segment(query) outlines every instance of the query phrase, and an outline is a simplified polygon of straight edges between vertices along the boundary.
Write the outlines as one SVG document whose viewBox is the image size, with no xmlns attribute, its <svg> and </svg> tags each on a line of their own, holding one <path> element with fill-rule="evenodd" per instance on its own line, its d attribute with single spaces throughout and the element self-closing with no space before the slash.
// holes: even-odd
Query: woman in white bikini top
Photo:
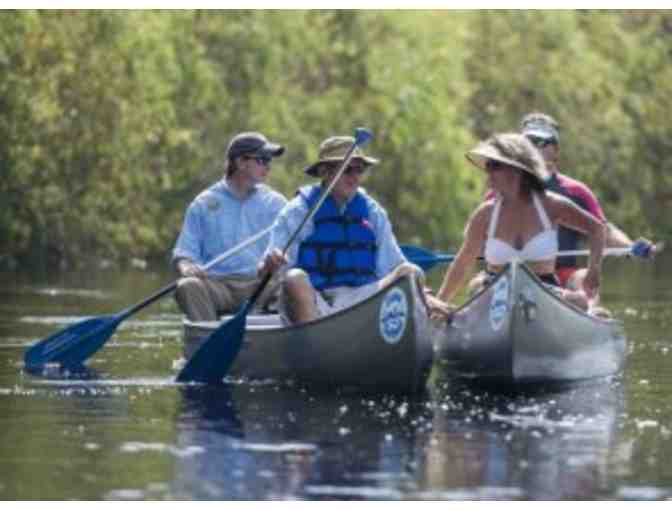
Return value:
<svg viewBox="0 0 672 510">
<path fill-rule="evenodd" d="M 583 289 L 570 298 L 574 303 L 586 308 L 589 298 L 599 289 L 602 255 L 605 242 L 605 227 L 598 219 L 581 209 L 569 200 L 554 193 L 546 192 L 544 186 L 547 175 L 543 159 L 536 148 L 522 134 L 506 133 L 493 136 L 467 153 L 467 159 L 487 174 L 489 188 L 497 193 L 496 199 L 483 202 L 472 214 L 465 229 L 465 239 L 453 262 L 449 267 L 436 297 L 428 297 L 428 303 L 433 313 L 448 315 L 452 306 L 448 303 L 460 289 L 480 255 L 484 252 L 489 272 L 495 272 L 514 259 L 522 260 L 546 283 L 557 285 L 554 272 L 555 258 L 558 251 L 557 224 L 562 224 L 585 233 L 589 239 L 590 256 L 589 275 Z M 472 283 L 485 281 L 487 273 L 478 276 Z"/>
<path fill-rule="evenodd" d="M 507 242 L 495 237 L 502 204 L 502 196 L 496 199 L 489 223 L 484 253 L 489 272 L 494 273 L 500 271 L 501 267 L 514 260 L 528 262 L 531 268 L 548 283 L 557 284 L 553 271 L 556 255 L 558 251 L 558 239 L 557 230 L 550 221 L 537 191 L 531 193 L 535 210 L 543 229 L 528 240 L 519 250 Z"/>
</svg>

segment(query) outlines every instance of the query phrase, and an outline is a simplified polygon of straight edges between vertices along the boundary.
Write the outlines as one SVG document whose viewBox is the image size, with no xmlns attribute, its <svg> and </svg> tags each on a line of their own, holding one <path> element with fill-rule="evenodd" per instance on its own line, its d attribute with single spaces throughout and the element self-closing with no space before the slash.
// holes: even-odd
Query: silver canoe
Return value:
<svg viewBox="0 0 672 510">
<path fill-rule="evenodd" d="M 626 338 L 622 322 L 616 320 L 598 318 L 588 314 L 556 297 L 524 264 L 512 263 L 486 288 L 457 310 L 450 324 L 436 332 L 437 356 L 442 372 L 467 378 L 508 382 L 562 382 L 611 375 L 619 372 L 623 369 L 626 353 Z"/>
<path fill-rule="evenodd" d="M 335 314 L 302 325 L 284 326 L 277 315 L 248 315 L 246 334 L 242 348 L 230 371 L 231 376 L 258 379 L 272 378 L 276 380 L 293 379 L 306 383 L 343 387 L 355 387 L 379 392 L 414 393 L 423 390 L 433 361 L 433 349 L 428 318 L 415 280 L 409 276 L 404 276 L 365 300 Z M 195 349 L 200 341 L 218 326 L 218 322 L 191 322 L 184 319 L 184 329 L 187 354 Z"/>
</svg>

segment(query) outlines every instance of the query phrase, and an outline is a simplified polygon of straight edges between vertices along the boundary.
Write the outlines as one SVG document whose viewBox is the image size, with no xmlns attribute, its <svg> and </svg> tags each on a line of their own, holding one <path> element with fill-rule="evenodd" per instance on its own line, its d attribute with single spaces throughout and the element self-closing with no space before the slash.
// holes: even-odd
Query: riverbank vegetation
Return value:
<svg viewBox="0 0 672 510">
<path fill-rule="evenodd" d="M 497 131 L 517 129 L 521 115 L 537 109 L 551 114 L 561 122 L 562 170 L 592 185 L 610 219 L 630 233 L 660 239 L 672 234 L 666 212 L 672 204 L 672 97 L 669 93 L 672 14 L 663 12 L 517 11 L 284 11 L 4 11 L 0 22 L 0 267 L 19 262 L 72 265 L 91 257 L 122 262 L 136 258 L 166 261 L 179 230 L 186 205 L 197 193 L 222 175 L 222 157 L 229 138 L 240 130 L 258 130 L 287 145 L 287 153 L 274 164 L 270 183 L 289 196 L 306 180 L 302 169 L 315 159 L 319 142 L 330 134 L 350 134 L 355 126 L 370 126 L 376 137 L 367 150 L 383 160 L 364 184 L 388 208 L 400 241 L 451 252 L 459 244 L 467 215 L 483 194 L 483 177 L 466 162 L 463 154 L 479 139 Z"/>
</svg>

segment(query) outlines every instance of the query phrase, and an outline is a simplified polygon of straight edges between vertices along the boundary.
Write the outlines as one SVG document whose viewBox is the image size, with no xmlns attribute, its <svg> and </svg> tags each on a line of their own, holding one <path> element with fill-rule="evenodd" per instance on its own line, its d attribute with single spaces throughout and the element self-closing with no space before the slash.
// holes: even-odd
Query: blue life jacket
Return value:
<svg viewBox="0 0 672 510">
<path fill-rule="evenodd" d="M 342 213 L 330 194 L 313 216 L 314 232 L 299 245 L 298 266 L 309 274 L 312 285 L 319 290 L 340 286 L 358 287 L 376 281 L 376 263 L 377 247 L 375 233 L 368 221 L 369 213 L 367 202 L 363 194 L 358 191 Z M 303 187 L 298 192 L 310 208 L 318 201 L 322 188 L 317 185 Z"/>
</svg>

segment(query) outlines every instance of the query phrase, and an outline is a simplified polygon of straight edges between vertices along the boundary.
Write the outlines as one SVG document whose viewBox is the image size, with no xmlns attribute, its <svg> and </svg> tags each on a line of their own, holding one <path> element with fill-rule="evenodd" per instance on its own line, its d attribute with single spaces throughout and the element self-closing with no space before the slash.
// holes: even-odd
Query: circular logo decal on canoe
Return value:
<svg viewBox="0 0 672 510">
<path fill-rule="evenodd" d="M 508 307 L 508 295 L 509 286 L 507 277 L 502 277 L 496 282 L 489 310 L 489 318 L 492 329 L 497 330 L 501 327 L 505 319 Z"/>
<path fill-rule="evenodd" d="M 399 342 L 405 332 L 408 315 L 408 302 L 405 294 L 400 288 L 396 287 L 387 292 L 384 298 L 380 309 L 379 318 L 379 329 L 382 336 L 386 343 L 391 344 L 395 344 Z"/>
</svg>

